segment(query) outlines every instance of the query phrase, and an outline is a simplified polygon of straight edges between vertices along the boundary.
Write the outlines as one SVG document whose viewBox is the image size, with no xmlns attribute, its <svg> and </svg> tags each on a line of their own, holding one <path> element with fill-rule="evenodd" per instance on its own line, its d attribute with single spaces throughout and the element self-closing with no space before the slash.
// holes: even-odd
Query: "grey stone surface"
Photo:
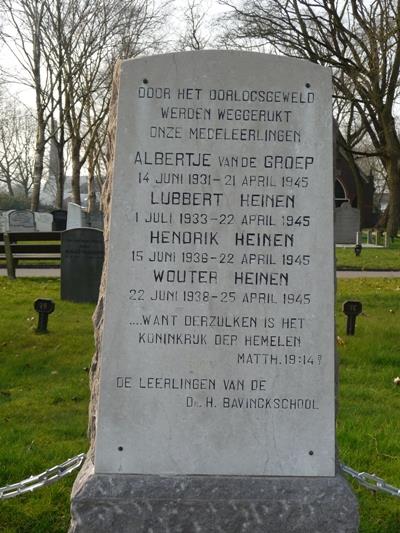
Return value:
<svg viewBox="0 0 400 533">
<path fill-rule="evenodd" d="M 99 230 L 90 228 L 78 228 L 71 230 L 66 230 L 61 235 L 61 299 L 77 302 L 97 302 L 104 258 L 104 249 L 103 232 Z"/>
<path fill-rule="evenodd" d="M 72 202 L 68 203 L 67 225 L 66 228 L 68 230 L 78 228 L 87 227 L 86 213 L 83 208 L 79 205 Z"/>
<path fill-rule="evenodd" d="M 103 220 L 103 216 L 101 212 L 100 211 L 96 211 L 92 213 L 87 213 L 87 226 L 90 227 L 98 229 L 103 230 L 104 223 Z"/>
<path fill-rule="evenodd" d="M 344 202 L 341 206 L 335 209 L 335 223 L 334 227 L 335 235 L 335 244 L 356 244 L 357 234 L 360 230 L 360 210 L 351 206 L 349 202 Z"/>
<path fill-rule="evenodd" d="M 36 226 L 37 231 L 50 232 L 52 231 L 53 216 L 49 213 L 41 212 L 35 212 L 34 214 Z"/>
<path fill-rule="evenodd" d="M 7 211 L 0 211 L 0 232 L 2 232 L 6 231 L 7 223 Z"/>
<path fill-rule="evenodd" d="M 75 483 L 75 491 L 72 507 L 72 519 L 70 533 L 90 533 L 107 532 L 130 533 L 298 533 L 356 533 L 358 529 L 357 505 L 355 497 L 346 481 L 340 476 L 325 478 L 288 478 L 241 476 L 157 476 L 94 474 L 92 465 L 89 461 Z"/>
<path fill-rule="evenodd" d="M 267 475 L 334 475 L 334 264 L 333 260 L 331 78 L 329 70 L 310 63 L 260 54 L 209 51 L 196 54 L 171 54 L 122 62 L 112 203 L 109 262 L 102 353 L 102 374 L 96 448 L 96 471 L 100 473 Z"/>
<path fill-rule="evenodd" d="M 30 232 L 36 230 L 36 226 L 33 212 L 28 210 L 14 210 L 8 212 L 8 231 L 13 232 Z"/>
</svg>

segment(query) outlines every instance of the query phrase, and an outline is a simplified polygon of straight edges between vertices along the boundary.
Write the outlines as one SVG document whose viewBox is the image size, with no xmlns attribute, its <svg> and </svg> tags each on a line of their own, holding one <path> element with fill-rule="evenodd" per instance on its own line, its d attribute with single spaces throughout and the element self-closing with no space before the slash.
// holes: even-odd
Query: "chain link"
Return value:
<svg viewBox="0 0 400 533">
<path fill-rule="evenodd" d="M 28 492 L 31 492 L 38 488 L 49 485 L 70 474 L 74 470 L 81 466 L 85 458 L 85 454 L 81 453 L 59 465 L 53 467 L 40 474 L 29 478 L 18 483 L 13 484 L 0 487 L 0 500 L 12 498 Z"/>
<path fill-rule="evenodd" d="M 0 500 L 12 498 L 28 492 L 32 492 L 38 488 L 49 485 L 68 475 L 73 471 L 81 466 L 85 458 L 85 454 L 81 453 L 59 465 L 55 466 L 36 476 L 31 477 L 18 483 L 13 484 L 0 487 Z M 350 475 L 353 479 L 357 480 L 359 484 L 374 492 L 383 492 L 400 498 L 400 489 L 388 484 L 381 478 L 375 475 L 364 472 L 359 472 L 340 462 L 340 469 L 346 474 Z"/>
<path fill-rule="evenodd" d="M 358 483 L 366 488 L 375 492 L 379 492 L 378 491 L 390 494 L 390 495 L 400 497 L 400 489 L 386 483 L 384 480 L 373 474 L 370 474 L 366 472 L 358 472 L 344 464 L 340 463 L 340 467 L 342 471 L 358 481 Z"/>
</svg>

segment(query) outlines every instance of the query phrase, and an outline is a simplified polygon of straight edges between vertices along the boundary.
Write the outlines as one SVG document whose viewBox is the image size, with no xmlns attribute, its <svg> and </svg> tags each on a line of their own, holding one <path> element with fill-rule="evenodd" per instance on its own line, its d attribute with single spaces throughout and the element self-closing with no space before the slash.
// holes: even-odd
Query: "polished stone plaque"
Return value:
<svg viewBox="0 0 400 533">
<path fill-rule="evenodd" d="M 172 54 L 123 62 L 121 66 L 113 175 L 108 263 L 101 359 L 100 395 L 95 450 L 96 473 L 252 475 L 269 476 L 335 476 L 334 290 L 331 72 L 312 63 L 261 54 L 210 51 L 197 54 Z"/>
</svg>

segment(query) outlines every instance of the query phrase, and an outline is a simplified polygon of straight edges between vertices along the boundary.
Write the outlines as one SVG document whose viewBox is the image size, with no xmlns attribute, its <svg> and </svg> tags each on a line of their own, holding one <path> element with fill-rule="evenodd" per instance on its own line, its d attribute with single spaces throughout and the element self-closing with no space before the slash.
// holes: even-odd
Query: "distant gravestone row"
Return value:
<svg viewBox="0 0 400 533">
<path fill-rule="evenodd" d="M 35 212 L 28 210 L 11 210 L 9 211 L 0 211 L 0 232 L 40 232 L 63 231 L 66 229 L 67 211 L 63 210 L 56 210 L 51 213 L 45 212 Z"/>
<path fill-rule="evenodd" d="M 89 214 L 85 209 L 78 205 L 73 203 L 68 203 L 68 210 L 55 210 L 51 213 L 43 212 L 33 212 L 29 210 L 20 210 L 0 211 L 0 232 L 8 231 L 11 232 L 29 232 L 40 231 L 44 232 L 57 231 L 63 231 L 66 229 L 72 229 L 86 227 L 99 229 L 103 229 L 103 215 L 99 210 Z"/>
</svg>

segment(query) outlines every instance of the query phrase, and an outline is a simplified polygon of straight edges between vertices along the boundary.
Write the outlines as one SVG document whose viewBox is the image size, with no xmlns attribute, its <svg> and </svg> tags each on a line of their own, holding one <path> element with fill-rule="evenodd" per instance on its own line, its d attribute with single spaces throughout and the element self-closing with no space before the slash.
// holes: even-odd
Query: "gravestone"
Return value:
<svg viewBox="0 0 400 533">
<path fill-rule="evenodd" d="M 50 213 L 40 212 L 35 212 L 34 214 L 36 226 L 37 231 L 47 232 L 51 232 L 52 230 L 53 217 Z"/>
<path fill-rule="evenodd" d="M 70 202 L 68 205 L 67 229 L 72 229 L 82 227 L 91 227 L 103 230 L 103 214 L 99 210 L 89 213 L 83 208 L 77 204 Z"/>
<path fill-rule="evenodd" d="M 122 62 L 114 80 L 113 109 L 110 122 L 112 177 L 106 182 L 103 203 L 106 207 L 106 261 L 96 317 L 97 353 L 93 365 L 91 428 L 91 450 L 73 488 L 71 532 L 234 532 L 356 532 L 358 523 L 357 504 L 347 482 L 339 475 L 335 450 L 335 358 L 331 78 L 329 70 L 307 62 L 255 53 L 210 51 L 164 55 Z"/>
<path fill-rule="evenodd" d="M 355 244 L 357 239 L 357 235 L 360 230 L 360 210 L 351 206 L 350 202 L 345 202 L 341 204 L 341 206 L 335 209 L 335 226 L 334 224 L 335 240 L 335 244 Z"/>
<path fill-rule="evenodd" d="M 0 232 L 2 232 L 6 231 L 6 230 L 7 224 L 6 226 L 7 220 L 7 211 L 0 211 Z"/>
<path fill-rule="evenodd" d="M 25 210 L 13 210 L 8 212 L 8 232 L 29 232 L 36 231 L 36 227 L 34 215 L 33 211 Z"/>
<path fill-rule="evenodd" d="M 52 231 L 62 231 L 66 230 L 67 218 L 67 210 L 63 210 L 59 209 L 61 210 L 56 210 L 52 211 L 53 220 L 52 227 Z"/>
<path fill-rule="evenodd" d="M 101 211 L 96 210 L 95 212 L 89 213 L 86 214 L 86 222 L 88 227 L 91 227 L 103 230 L 103 215 Z"/>
<path fill-rule="evenodd" d="M 99 230 L 90 228 L 78 228 L 71 230 L 66 230 L 61 235 L 61 299 L 77 302 L 97 302 L 104 258 L 104 249 L 103 232 Z"/>
<path fill-rule="evenodd" d="M 71 202 L 68 203 L 67 220 L 67 230 L 72 229 L 85 227 L 87 226 L 86 213 L 80 205 Z"/>
</svg>

